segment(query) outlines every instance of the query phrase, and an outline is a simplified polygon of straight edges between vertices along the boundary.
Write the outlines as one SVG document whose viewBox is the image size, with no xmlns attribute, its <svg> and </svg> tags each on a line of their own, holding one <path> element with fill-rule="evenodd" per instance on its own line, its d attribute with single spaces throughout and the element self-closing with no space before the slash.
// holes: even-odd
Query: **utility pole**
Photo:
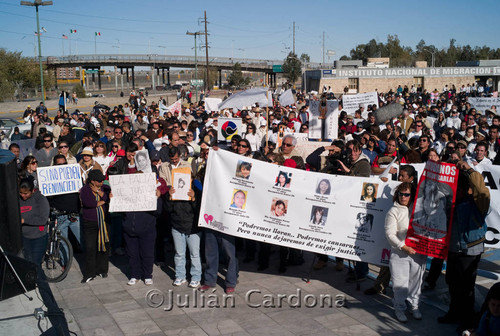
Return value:
<svg viewBox="0 0 500 336">
<path fill-rule="evenodd" d="M 293 23 L 293 54 L 295 54 L 295 20 Z"/>
<path fill-rule="evenodd" d="M 206 11 L 204 11 L 204 15 L 205 33 L 205 40 L 206 60 L 206 78 L 205 89 L 205 93 L 208 91 L 209 87 L 209 67 L 208 44 L 208 39 L 207 24 L 208 24 L 207 20 Z"/>
<path fill-rule="evenodd" d="M 53 1 L 47 1 L 35 0 L 34 2 L 26 1 L 21 1 L 20 4 L 24 6 L 32 6 L 36 7 L 36 20 L 37 26 L 38 48 L 38 56 L 40 72 L 41 90 L 43 103 L 45 104 L 45 93 L 43 75 L 42 55 L 41 46 L 40 32 L 39 19 L 39 6 L 48 6 L 53 5 Z"/>
<path fill-rule="evenodd" d="M 196 42 L 197 36 L 203 34 L 202 32 L 195 32 L 193 33 L 188 31 L 187 33 L 186 31 L 186 35 L 193 35 L 194 37 L 194 41 L 195 59 L 195 77 L 196 81 L 198 79 L 197 66 L 197 44 Z M 195 85 L 195 97 L 197 103 L 198 101 L 198 85 Z"/>
<path fill-rule="evenodd" d="M 324 65 L 325 61 L 325 32 L 323 32 L 323 36 L 322 49 L 322 62 Z"/>
</svg>

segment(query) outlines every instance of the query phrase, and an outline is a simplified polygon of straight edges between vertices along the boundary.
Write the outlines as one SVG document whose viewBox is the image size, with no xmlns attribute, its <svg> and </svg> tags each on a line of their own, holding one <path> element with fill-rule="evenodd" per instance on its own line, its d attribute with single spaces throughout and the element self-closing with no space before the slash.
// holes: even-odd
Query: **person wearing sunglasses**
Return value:
<svg viewBox="0 0 500 336">
<path fill-rule="evenodd" d="M 238 142 L 237 149 L 237 153 L 244 156 L 251 156 L 252 154 L 252 150 L 250 142 L 246 139 L 242 139 Z"/>
<path fill-rule="evenodd" d="M 247 126 L 245 135 L 244 136 L 245 139 L 248 140 L 251 146 L 252 151 L 256 151 L 260 149 L 262 139 L 260 135 L 261 134 L 257 132 L 256 125 L 253 123 L 249 123 Z"/>
<path fill-rule="evenodd" d="M 392 277 L 394 297 L 393 303 L 396 317 L 400 322 L 407 322 L 408 319 L 405 313 L 408 301 L 414 319 L 419 320 L 423 318 L 419 308 L 421 289 L 427 258 L 425 255 L 416 253 L 414 249 L 405 244 L 406 235 L 408 230 L 412 200 L 412 185 L 407 182 L 403 182 L 397 187 L 393 198 L 394 204 L 392 208 L 387 213 L 385 221 L 385 234 L 388 241 L 391 246 L 391 259 L 389 265 Z"/>
<path fill-rule="evenodd" d="M 38 190 L 38 179 L 37 175 L 38 161 L 34 156 L 30 155 L 27 155 L 23 160 L 19 174 L 19 178 L 26 178 L 31 177 L 33 180 L 34 188 Z"/>
<path fill-rule="evenodd" d="M 72 154 L 69 150 L 69 144 L 65 141 L 60 141 L 57 148 L 58 150 L 58 154 L 62 155 L 65 157 L 67 165 L 68 164 L 76 164 L 77 162 L 77 160 Z"/>
<path fill-rule="evenodd" d="M 39 167 L 46 167 L 50 166 L 54 156 L 57 155 L 57 149 L 54 148 L 53 137 L 51 133 L 46 133 L 43 135 L 41 147 L 35 154 L 36 159 L 37 158 Z"/>
<path fill-rule="evenodd" d="M 112 160 L 112 158 L 108 156 L 105 143 L 99 140 L 94 145 L 93 152 L 94 150 L 94 161 L 95 161 L 100 164 L 104 173 L 106 172 L 109 167 L 110 163 Z"/>
<path fill-rule="evenodd" d="M 282 139 L 281 147 L 277 150 L 278 152 L 282 154 L 285 159 L 289 159 L 293 156 L 300 156 L 300 155 L 295 149 L 297 142 L 296 138 L 292 135 L 290 134 L 286 134 Z"/>
</svg>

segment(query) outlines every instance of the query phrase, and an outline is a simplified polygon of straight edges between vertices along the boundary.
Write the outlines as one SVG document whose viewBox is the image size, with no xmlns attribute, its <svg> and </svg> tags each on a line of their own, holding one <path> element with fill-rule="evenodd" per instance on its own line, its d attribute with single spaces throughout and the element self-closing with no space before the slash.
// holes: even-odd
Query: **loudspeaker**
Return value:
<svg viewBox="0 0 500 336">
<path fill-rule="evenodd" d="M 16 160 L 14 154 L 7 150 L 0 149 L 0 235 L 0 244 L 4 250 L 13 254 L 18 255 L 22 248 L 22 237 L 19 198 Z"/>
<path fill-rule="evenodd" d="M 36 265 L 33 263 L 26 260 L 7 253 L 4 255 L 0 253 L 0 301 L 22 294 L 25 292 L 19 281 L 12 270 L 6 259 L 7 256 L 14 269 L 28 292 L 36 288 Z"/>
</svg>

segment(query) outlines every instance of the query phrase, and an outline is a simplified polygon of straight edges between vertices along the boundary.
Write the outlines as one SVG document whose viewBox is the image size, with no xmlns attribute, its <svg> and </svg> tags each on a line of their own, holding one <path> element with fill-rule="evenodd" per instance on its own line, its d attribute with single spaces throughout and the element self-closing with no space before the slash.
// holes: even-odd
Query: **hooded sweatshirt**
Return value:
<svg viewBox="0 0 500 336">
<path fill-rule="evenodd" d="M 48 200 L 39 191 L 35 191 L 31 197 L 26 200 L 20 199 L 21 218 L 24 219 L 24 224 L 22 224 L 22 229 L 23 237 L 30 239 L 34 239 L 39 238 L 47 234 L 47 225 L 50 209 Z"/>
</svg>

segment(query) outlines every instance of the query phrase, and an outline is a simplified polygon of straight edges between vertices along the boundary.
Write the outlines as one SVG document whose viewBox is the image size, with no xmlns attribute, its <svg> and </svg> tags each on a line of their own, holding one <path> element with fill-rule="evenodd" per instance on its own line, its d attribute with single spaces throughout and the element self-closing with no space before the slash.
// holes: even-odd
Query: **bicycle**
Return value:
<svg viewBox="0 0 500 336">
<path fill-rule="evenodd" d="M 55 209 L 51 209 L 50 215 L 49 226 L 47 250 L 46 251 L 42 263 L 42 268 L 46 276 L 48 282 L 59 282 L 65 279 L 70 270 L 73 258 L 73 249 L 71 244 L 67 238 L 62 235 L 57 225 L 57 216 L 64 215 L 67 213 Z"/>
</svg>

